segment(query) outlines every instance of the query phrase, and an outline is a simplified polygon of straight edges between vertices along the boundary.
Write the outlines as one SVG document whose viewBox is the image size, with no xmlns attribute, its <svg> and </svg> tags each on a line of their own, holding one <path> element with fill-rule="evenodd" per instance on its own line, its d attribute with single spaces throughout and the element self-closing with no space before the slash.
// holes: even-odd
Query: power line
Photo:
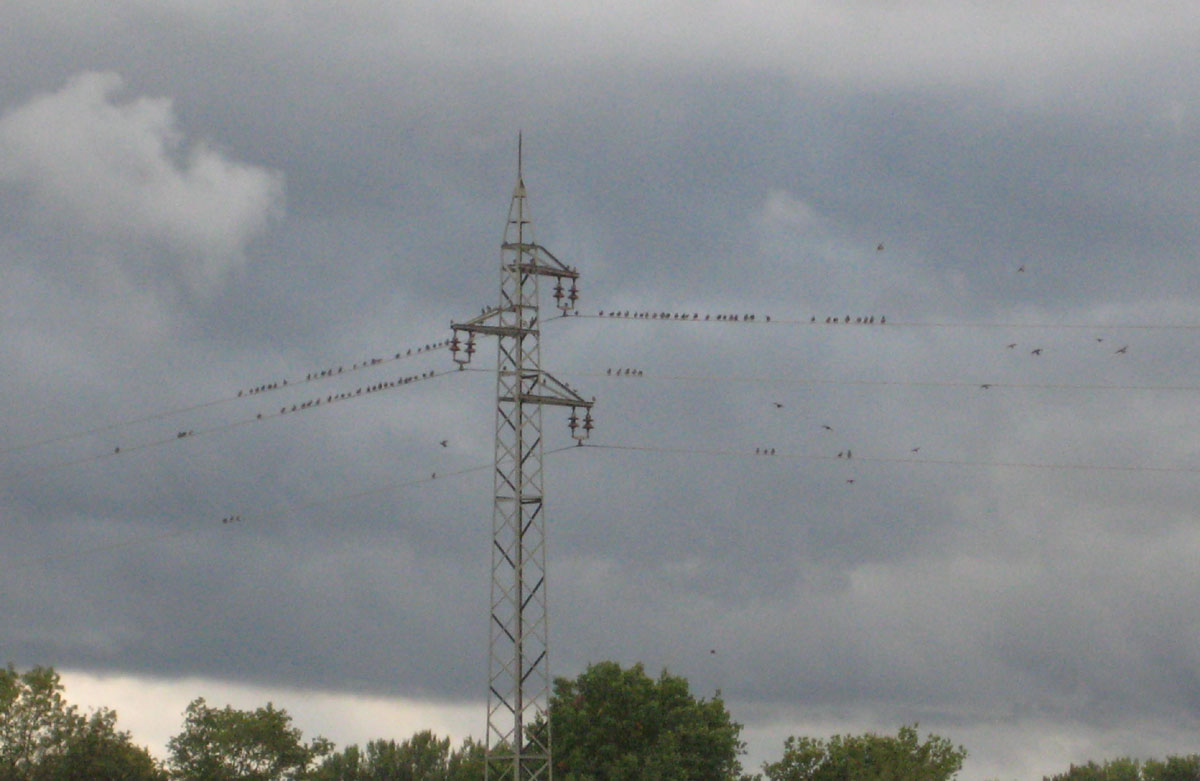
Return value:
<svg viewBox="0 0 1200 781">
<path fill-rule="evenodd" d="M 1104 465 L 1038 462 L 992 461 L 961 459 L 940 459 L 924 457 L 900 458 L 895 457 L 854 455 L 850 458 L 789 452 L 756 453 L 747 449 L 733 448 L 695 448 L 610 444 L 582 443 L 582 447 L 589 448 L 667 454 L 743 457 L 758 459 L 780 459 L 814 461 L 834 461 L 844 463 L 878 463 L 947 466 L 1036 469 L 1041 470 L 1154 473 L 1200 474 L 1200 467 L 1170 467 L 1135 465 Z"/>
<path fill-rule="evenodd" d="M 233 395 L 137 417 L 82 431 L 72 432 L 0 449 L 0 455 L 6 455 L 34 448 L 103 433 L 123 427 L 188 413 L 209 407 L 235 402 L 244 399 L 255 398 L 263 394 L 286 390 L 312 383 L 320 382 L 375 368 L 381 365 L 442 349 L 447 345 L 449 341 L 439 341 L 397 351 L 389 358 L 369 358 L 361 362 L 350 362 L 350 368 L 346 370 L 344 362 L 332 368 L 309 373 L 304 380 L 290 380 L 286 378 L 262 383 L 237 392 Z"/>
<path fill-rule="evenodd" d="M 621 369 L 602 371 L 564 371 L 564 375 L 578 377 L 629 380 L 648 380 L 717 383 L 734 383 L 788 385 L 801 387 L 834 386 L 959 388 L 978 390 L 1007 389 L 1026 390 L 1073 390 L 1199 392 L 1200 385 L 1105 384 L 1085 383 L 1020 383 L 992 381 L 880 380 L 845 379 L 799 379 L 780 376 L 758 375 L 718 375 L 660 374 L 640 369 Z M 468 371 L 492 371 L 487 369 L 468 368 Z"/>
<path fill-rule="evenodd" d="M 882 315 L 811 315 L 807 318 L 792 318 L 755 314 L 713 314 L 695 310 L 667 311 L 598 310 L 598 313 L 576 313 L 569 315 L 567 319 L 591 319 L 595 320 L 668 322 L 679 324 L 720 325 L 807 326 L 815 327 L 857 325 L 880 328 L 997 329 L 1086 330 L 1200 330 L 1200 323 L 1110 323 L 1000 322 L 934 321 L 899 320 Z"/>
<path fill-rule="evenodd" d="M 449 341 L 440 341 L 397 351 L 387 358 L 372 358 L 337 366 L 311 373 L 302 379 L 265 382 L 229 396 L 132 418 L 81 431 L 76 431 L 0 449 L 0 456 L 108 432 L 124 427 L 180 415 L 211 407 L 340 377 L 444 348 Z M 1200 385 L 1024 383 L 944 381 L 864 380 L 790 380 L 785 378 L 753 376 L 677 375 L 645 374 L 650 379 L 682 381 L 769 383 L 787 383 L 802 386 L 834 385 L 989 388 L 998 389 L 1169 391 L 1195 392 L 1200 389 Z M 679 313 L 631 312 L 628 316 L 609 314 L 600 315 L 571 312 L 546 318 L 545 323 L 579 318 L 628 320 L 643 319 L 681 323 L 744 324 L 815 325 L 811 321 L 781 318 L 746 319 L 745 315 L 719 315 L 720 319 L 705 319 L 701 313 Z M 1189 330 L 1200 329 L 1200 324 L 1114 324 L 1100 325 L 1033 323 L 969 323 L 889 321 L 887 327 L 1071 329 L 1140 329 L 1145 330 L 1184 329 Z M 597 373 L 573 372 L 576 376 L 587 377 L 605 376 Z M 165 442 L 145 443 L 155 446 Z"/>
<path fill-rule="evenodd" d="M 234 514 L 239 520 L 234 526 L 280 518 L 316 508 L 328 506 L 368 496 L 383 494 L 458 477 L 492 468 L 490 463 L 443 472 L 431 472 L 429 477 L 415 478 L 401 482 L 337 495 L 296 505 L 286 505 L 258 513 Z M 177 539 L 214 530 L 219 526 L 227 526 L 231 524 L 218 524 L 215 519 L 206 519 L 206 525 L 163 532 L 53 555 L 6 563 L 4 573 L 12 572 L 111 551 L 132 548 L 170 539 Z M 568 445 L 546 451 L 551 454 L 579 449 L 577 445 Z"/>
<path fill-rule="evenodd" d="M 181 431 L 171 436 L 124 446 L 117 446 L 112 450 L 68 461 L 38 466 L 36 472 L 41 473 L 129 454 L 232 429 L 247 425 L 324 408 L 343 402 L 361 398 L 449 375 L 458 374 L 457 370 L 431 371 L 417 375 L 413 375 L 358 388 L 354 391 L 328 395 L 323 398 L 316 398 L 282 407 L 278 412 L 258 413 L 252 418 L 247 418 L 199 429 Z M 27 476 L 35 472 L 31 471 L 16 476 Z"/>
</svg>

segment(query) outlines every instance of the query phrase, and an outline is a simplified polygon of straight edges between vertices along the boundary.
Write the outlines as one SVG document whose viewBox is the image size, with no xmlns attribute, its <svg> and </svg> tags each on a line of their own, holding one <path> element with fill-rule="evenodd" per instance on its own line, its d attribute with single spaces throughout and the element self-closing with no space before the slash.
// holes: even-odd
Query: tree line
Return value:
<svg viewBox="0 0 1200 781">
<path fill-rule="evenodd" d="M 166 760 L 160 761 L 116 727 L 117 714 L 106 707 L 85 715 L 67 702 L 59 675 L 49 666 L 18 672 L 10 665 L 0 672 L 0 781 L 481 781 L 485 775 L 485 746 L 469 737 L 457 745 L 426 730 L 402 741 L 380 739 L 339 749 L 322 736 L 306 741 L 286 711 L 270 704 L 253 710 L 214 707 L 199 697 L 186 706 L 181 731 L 168 741 Z M 719 694 L 710 699 L 693 696 L 685 679 L 665 672 L 652 679 L 640 664 L 625 669 L 613 661 L 590 665 L 577 679 L 557 678 L 549 707 L 554 744 L 554 776 L 561 781 L 952 781 L 960 770 L 967 751 L 932 733 L 921 739 L 916 725 L 902 726 L 895 735 L 868 734 L 786 738 L 779 761 L 763 763 L 760 774 L 745 774 L 740 761 L 745 752 L 740 724 L 732 720 Z M 1141 762 L 1127 758 L 1077 765 L 1044 781 L 1200 781 L 1200 754 Z"/>
</svg>

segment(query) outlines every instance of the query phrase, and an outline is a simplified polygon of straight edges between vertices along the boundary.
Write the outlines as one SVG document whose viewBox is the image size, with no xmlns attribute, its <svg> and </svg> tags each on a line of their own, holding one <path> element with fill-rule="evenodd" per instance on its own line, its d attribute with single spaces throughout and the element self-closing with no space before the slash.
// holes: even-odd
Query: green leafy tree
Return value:
<svg viewBox="0 0 1200 781">
<path fill-rule="evenodd" d="M 567 781 L 639 781 L 646 778 L 661 781 L 724 781 L 738 778 L 742 768 L 737 758 L 745 751 L 740 739 L 741 725 L 732 721 L 719 695 L 710 700 L 696 699 L 690 692 L 686 679 L 662 672 L 657 680 L 648 677 L 640 663 L 624 670 L 616 662 L 603 662 L 590 665 L 576 680 L 556 679 L 550 705 L 555 777 Z"/>
<path fill-rule="evenodd" d="M 447 765 L 447 781 L 481 781 L 485 775 L 485 746 L 481 741 L 477 742 L 468 736 L 458 750 L 451 752 Z"/>
<path fill-rule="evenodd" d="M 468 738 L 460 749 L 452 751 L 449 738 L 439 738 L 427 729 L 400 743 L 390 740 L 376 740 L 369 742 L 363 751 L 353 745 L 326 758 L 319 769 L 312 775 L 313 781 L 478 781 L 483 778 L 483 746 Z"/>
<path fill-rule="evenodd" d="M 1050 777 L 1044 777 L 1044 781 L 1141 781 L 1142 775 L 1139 761 L 1128 757 L 1121 757 L 1098 764 L 1092 761 L 1079 765 L 1072 764 L 1066 772 Z"/>
<path fill-rule="evenodd" d="M 306 745 L 299 729 L 292 726 L 290 717 L 285 710 L 275 709 L 271 703 L 254 711 L 236 710 L 229 706 L 219 710 L 208 706 L 203 698 L 197 698 L 186 708 L 183 731 L 168 741 L 169 765 L 173 778 L 183 781 L 291 781 L 305 777 L 314 763 L 332 751 L 333 744 L 319 736 Z"/>
<path fill-rule="evenodd" d="M 931 735 L 921 743 L 915 725 L 900 728 L 897 736 L 883 736 L 871 733 L 854 736 L 835 736 L 826 741 L 805 737 L 790 737 L 786 740 L 782 759 L 775 763 L 764 763 L 763 770 L 768 781 L 949 781 L 961 768 L 966 752 L 962 747 L 954 747 L 948 739 Z"/>
<path fill-rule="evenodd" d="M 6 781 L 65 781 L 79 779 L 98 781 L 165 781 L 165 774 L 145 749 L 133 745 L 128 733 L 116 730 L 116 712 L 103 708 L 87 716 L 80 714 L 75 706 L 67 704 L 59 675 L 50 667 L 37 667 L 19 675 L 11 665 L 0 672 L 0 777 Z"/>
<path fill-rule="evenodd" d="M 1143 763 L 1129 757 L 1120 757 L 1099 763 L 1092 761 L 1077 765 L 1071 765 L 1067 771 L 1050 777 L 1044 777 L 1044 781 L 1200 781 L 1200 755 L 1170 756 L 1163 760 L 1148 760 Z"/>
<path fill-rule="evenodd" d="M 1143 775 L 1144 781 L 1200 781 L 1200 755 L 1194 754 L 1185 756 L 1169 756 L 1164 761 L 1154 760 L 1147 760 L 1143 767 Z"/>
</svg>

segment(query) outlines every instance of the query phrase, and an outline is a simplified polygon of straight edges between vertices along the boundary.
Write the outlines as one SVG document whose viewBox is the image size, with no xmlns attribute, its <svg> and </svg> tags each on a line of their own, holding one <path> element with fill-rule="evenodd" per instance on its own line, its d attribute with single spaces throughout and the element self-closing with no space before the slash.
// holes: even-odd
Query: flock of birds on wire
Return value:
<svg viewBox="0 0 1200 781">
<path fill-rule="evenodd" d="M 758 314 L 720 314 L 714 315 L 706 313 L 702 317 L 700 313 L 674 312 L 632 311 L 627 310 L 619 311 L 609 311 L 599 310 L 597 317 L 636 319 L 680 320 L 701 321 L 736 322 L 758 322 Z M 765 314 L 763 322 L 771 322 L 771 316 Z"/>
<path fill-rule="evenodd" d="M 772 322 L 772 315 L 752 313 L 708 313 L 694 312 L 617 310 L 598 310 L 596 317 L 626 319 L 741 323 Z M 351 364 L 348 369 L 344 364 L 307 373 L 303 380 L 290 383 L 291 388 L 304 383 L 318 381 L 377 366 L 388 361 L 419 355 L 450 346 L 453 340 L 447 339 L 395 352 L 390 358 L 373 357 Z M 281 406 L 277 414 L 282 415 L 405 385 L 435 376 L 433 370 L 376 383 L 348 391 L 316 397 L 302 402 Z M 846 325 L 887 325 L 887 318 L 883 315 L 846 315 L 828 315 L 821 320 L 816 316 L 810 316 L 809 324 Z M 290 387 L 287 378 L 236 391 L 236 398 L 257 395 Z M 644 377 L 644 370 L 624 367 L 606 369 L 605 376 Z M 755 447 L 754 454 L 760 456 L 773 456 L 778 454 L 775 447 Z M 223 525 L 242 521 L 239 514 L 220 518 Z M 195 430 L 179 430 L 175 439 L 183 439 L 195 436 Z M 851 460 L 852 452 L 849 448 L 837 452 L 836 459 Z M 1030 350 L 1031 356 L 1041 356 L 1045 348 L 1035 347 Z M 1113 353 L 1126 354 L 1130 345 L 1122 345 Z M 1004 345 L 1006 349 L 1015 350 L 1019 345 L 1016 341 Z M 579 311 L 568 311 L 563 316 L 580 316 Z M 992 387 L 989 382 L 979 386 L 986 391 Z M 774 402 L 775 409 L 784 408 L 782 403 Z M 921 447 L 913 447 L 910 453 L 917 454 Z M 846 478 L 846 483 L 853 485 L 855 478 Z M 832 426 L 822 425 L 823 430 L 832 431 Z M 438 443 L 444 448 L 449 442 L 443 440 Z M 264 413 L 258 413 L 256 419 L 264 419 Z M 1102 343 L 1103 337 L 1095 337 L 1095 342 Z M 118 445 L 112 453 L 122 453 Z M 1025 272 L 1022 265 L 1016 271 Z M 430 479 L 437 479 L 434 472 Z M 272 418 L 276 413 L 267 413 Z"/>
<path fill-rule="evenodd" d="M 346 371 L 355 371 L 376 366 L 390 359 L 374 357 L 351 365 L 350 369 L 346 370 L 344 365 L 340 365 L 335 368 L 329 368 L 307 373 L 304 382 L 311 382 L 339 375 Z M 442 348 L 448 346 L 451 340 L 445 340 L 398 352 L 389 360 L 398 360 L 405 357 L 410 357 Z M 238 390 L 235 396 L 253 395 L 281 389 L 289 385 L 287 378 L 280 381 L 267 383 L 245 390 Z"/>
<path fill-rule="evenodd" d="M 693 312 L 610 310 L 598 310 L 595 318 L 644 319 L 701 322 L 739 322 L 743 323 L 772 322 L 772 316 L 765 314 L 761 316 L 755 313 L 731 314 L 717 314 Z M 884 325 L 888 323 L 885 315 L 846 315 L 824 316 L 824 324 L 839 324 Z M 815 324 L 819 322 L 818 316 L 810 316 L 809 324 Z"/>
</svg>

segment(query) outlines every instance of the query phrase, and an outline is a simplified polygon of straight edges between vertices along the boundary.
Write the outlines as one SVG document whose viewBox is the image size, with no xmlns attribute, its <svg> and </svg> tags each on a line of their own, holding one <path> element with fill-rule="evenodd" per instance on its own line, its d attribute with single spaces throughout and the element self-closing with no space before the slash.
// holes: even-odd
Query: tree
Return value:
<svg viewBox="0 0 1200 781">
<path fill-rule="evenodd" d="M 745 751 L 740 738 L 741 725 L 732 721 L 719 695 L 710 700 L 696 699 L 690 692 L 686 679 L 663 672 L 656 681 L 647 676 L 641 664 L 623 670 L 616 662 L 603 662 L 590 665 L 575 681 L 559 677 L 555 682 L 550 711 L 555 776 L 564 781 L 632 781 L 651 778 L 663 781 L 724 781 L 738 778 L 741 770 L 738 756 Z"/>
<path fill-rule="evenodd" d="M 1137 760 L 1127 757 L 1122 757 L 1106 761 L 1101 765 L 1091 761 L 1081 765 L 1071 765 L 1067 772 L 1058 774 L 1043 781 L 1141 781 L 1142 777 L 1140 764 Z"/>
<path fill-rule="evenodd" d="M 66 703 L 59 675 L 50 667 L 38 667 L 19 675 L 11 665 L 0 672 L 0 777 L 6 781 L 66 781 L 70 779 L 92 779 L 96 781 L 165 781 L 165 775 L 146 749 L 132 745 L 129 734 L 115 729 L 116 713 L 103 708 L 87 716 L 80 714 L 77 708 Z"/>
<path fill-rule="evenodd" d="M 313 763 L 332 751 L 333 744 L 320 736 L 305 744 L 300 729 L 291 726 L 291 718 L 284 709 L 275 709 L 271 703 L 252 712 L 233 709 L 230 705 L 220 710 L 209 707 L 203 698 L 197 698 L 186 708 L 183 732 L 169 739 L 169 768 L 173 778 L 185 781 L 289 781 L 305 777 Z"/>
<path fill-rule="evenodd" d="M 932 735 L 921 743 L 914 725 L 900 728 L 897 736 L 882 736 L 872 733 L 856 736 L 835 736 L 826 741 L 805 737 L 789 737 L 785 742 L 783 757 L 778 763 L 764 763 L 763 770 L 768 781 L 947 781 L 957 774 L 966 755 L 965 749 L 953 746 L 948 739 Z"/>
<path fill-rule="evenodd" d="M 483 777 L 483 746 L 468 738 L 458 750 L 451 750 L 449 737 L 440 739 L 427 729 L 400 743 L 390 740 L 375 740 L 368 743 L 364 752 L 353 744 L 341 752 L 328 756 L 312 777 L 313 781 L 480 781 Z"/>
<path fill-rule="evenodd" d="M 447 766 L 447 781 L 481 781 L 485 775 L 485 747 L 482 742 L 478 742 L 469 737 L 463 741 L 461 747 L 451 753 Z"/>
<path fill-rule="evenodd" d="M 1147 781 L 1200 781 L 1200 755 L 1194 754 L 1185 756 L 1168 756 L 1164 761 L 1154 760 L 1147 760 L 1143 768 L 1143 778 Z"/>
<path fill-rule="evenodd" d="M 1164 760 L 1147 760 L 1144 764 L 1130 757 L 1123 757 L 1107 760 L 1100 764 L 1093 761 L 1078 765 L 1072 764 L 1066 772 L 1049 777 L 1044 777 L 1044 781 L 1200 781 L 1200 754 L 1186 756 L 1169 756 Z"/>
</svg>

